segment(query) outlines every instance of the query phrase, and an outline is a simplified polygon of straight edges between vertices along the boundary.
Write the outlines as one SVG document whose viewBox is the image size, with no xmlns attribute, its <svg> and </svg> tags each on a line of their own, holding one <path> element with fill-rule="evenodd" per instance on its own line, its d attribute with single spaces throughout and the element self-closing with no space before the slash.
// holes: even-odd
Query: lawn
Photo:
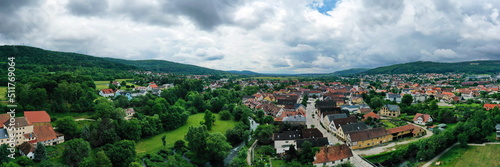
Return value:
<svg viewBox="0 0 500 167">
<path fill-rule="evenodd" d="M 455 104 L 455 106 L 459 106 L 470 107 L 482 107 L 482 105 L 480 104 L 473 103 L 471 104 Z"/>
<path fill-rule="evenodd" d="M 271 158 L 271 163 L 273 167 L 285 167 L 285 165 L 286 165 L 284 160 L 272 159 Z"/>
<path fill-rule="evenodd" d="M 393 128 L 398 127 L 392 123 L 388 120 L 382 120 L 380 121 L 389 127 L 385 128 L 387 129 Z"/>
<path fill-rule="evenodd" d="M 51 118 L 55 118 L 57 119 L 62 118 L 68 116 L 69 116 L 75 119 L 82 118 L 90 118 L 92 114 L 91 112 L 75 113 L 77 112 L 69 112 L 65 113 L 49 113 L 49 114 Z"/>
<path fill-rule="evenodd" d="M 459 166 L 475 166 L 479 167 L 488 166 L 500 166 L 500 161 L 498 161 L 500 158 L 500 145 L 489 145 L 485 146 L 469 146 L 468 148 L 464 148 L 456 146 L 451 149 L 436 161 L 442 161 L 442 164 L 439 166 L 444 166 L 444 167 L 448 166 L 452 167 Z M 435 166 L 434 162 L 431 166 Z"/>
<path fill-rule="evenodd" d="M 199 112 L 198 114 L 192 115 L 188 118 L 186 125 L 174 130 L 162 133 L 158 135 L 143 139 L 138 142 L 136 146 L 136 150 L 139 156 L 144 155 L 148 153 L 155 153 L 162 149 L 163 147 L 161 139 L 162 136 L 166 135 L 167 144 L 167 148 L 169 147 L 173 147 L 175 141 L 180 140 L 184 140 L 184 137 L 187 133 L 190 126 L 199 126 L 201 121 L 203 120 L 204 114 Z M 220 119 L 218 114 L 213 114 L 216 116 L 216 120 L 215 124 L 210 132 L 220 132 L 224 134 L 226 130 L 233 128 L 237 122 L 235 121 L 224 121 Z"/>
<path fill-rule="evenodd" d="M 5 98 L 7 90 L 7 86 L 0 86 L 0 100 L 6 100 L 6 96 Z"/>
<path fill-rule="evenodd" d="M 109 85 L 109 81 L 94 81 L 95 85 L 96 85 L 96 89 L 99 90 L 103 89 L 107 89 L 109 88 L 108 83 Z M 120 83 L 123 81 L 131 80 L 133 79 L 117 79 L 113 80 L 116 81 Z M 127 82 L 127 86 L 128 85 L 132 83 Z M 121 88 L 124 90 L 125 88 L 126 87 Z"/>
</svg>

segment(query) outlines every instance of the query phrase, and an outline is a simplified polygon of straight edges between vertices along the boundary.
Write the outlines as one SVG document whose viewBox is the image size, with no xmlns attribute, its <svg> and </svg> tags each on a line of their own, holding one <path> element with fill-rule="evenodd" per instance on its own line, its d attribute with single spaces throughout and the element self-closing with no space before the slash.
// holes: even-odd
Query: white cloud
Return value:
<svg viewBox="0 0 500 167">
<path fill-rule="evenodd" d="M 114 57 L 130 59 L 160 59 L 224 70 L 250 70 L 260 72 L 287 73 L 306 73 L 329 72 L 356 67 L 373 67 L 413 61 L 460 61 L 482 59 L 500 59 L 500 18 L 499 14 L 500 2 L 492 0 L 438 1 L 429 0 L 417 1 L 408 0 L 400 1 L 345 0 L 336 2 L 335 8 L 323 14 L 316 10 L 324 2 L 311 0 L 273 1 L 265 0 L 249 1 L 245 0 L 231 1 L 164 1 L 154 0 L 142 1 L 120 0 L 92 1 L 58 1 L 15 2 L 0 0 L 0 17 L 3 23 L 0 27 L 0 44 L 25 44 L 46 49 L 78 52 L 97 56 Z"/>
</svg>

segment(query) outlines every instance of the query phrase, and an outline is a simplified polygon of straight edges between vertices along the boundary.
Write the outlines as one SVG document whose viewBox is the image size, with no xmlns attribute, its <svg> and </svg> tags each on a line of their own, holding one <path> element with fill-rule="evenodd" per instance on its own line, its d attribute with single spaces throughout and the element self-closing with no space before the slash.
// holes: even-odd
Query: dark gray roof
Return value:
<svg viewBox="0 0 500 167">
<path fill-rule="evenodd" d="M 389 110 L 390 111 L 395 111 L 399 110 L 399 106 L 395 105 L 387 104 L 383 107 L 387 107 Z"/>
<path fill-rule="evenodd" d="M 0 129 L 0 139 L 2 139 L 9 138 L 8 134 L 5 128 L 1 128 L 3 129 Z"/>
<path fill-rule="evenodd" d="M 387 97 L 390 98 L 401 98 L 401 95 L 399 94 L 387 94 Z"/>
<path fill-rule="evenodd" d="M 497 124 L 496 127 L 496 129 L 500 129 L 500 124 Z"/>
<path fill-rule="evenodd" d="M 297 131 L 283 131 L 283 133 L 274 133 L 273 135 L 273 139 L 276 140 L 291 140 L 300 139 L 302 138 L 300 133 Z"/>
<path fill-rule="evenodd" d="M 329 144 L 328 139 L 325 137 L 321 138 L 316 138 L 300 139 L 296 140 L 297 148 L 302 148 L 302 144 L 306 141 L 309 141 L 312 145 L 312 147 L 318 147 L 325 146 Z"/>
<path fill-rule="evenodd" d="M 283 120 L 281 121 L 286 122 L 304 122 L 306 121 L 306 117 L 305 117 L 301 115 L 297 115 L 295 116 L 290 116 L 283 118 Z"/>
<path fill-rule="evenodd" d="M 341 127 L 343 131 L 344 135 L 345 134 L 356 131 L 368 129 L 368 126 L 363 122 L 358 122 L 358 123 L 343 125 L 341 125 Z"/>
<path fill-rule="evenodd" d="M 348 117 L 347 114 L 343 113 L 341 114 L 333 114 L 327 115 L 327 116 L 330 121 L 333 120 L 343 118 L 347 118 Z"/>
</svg>

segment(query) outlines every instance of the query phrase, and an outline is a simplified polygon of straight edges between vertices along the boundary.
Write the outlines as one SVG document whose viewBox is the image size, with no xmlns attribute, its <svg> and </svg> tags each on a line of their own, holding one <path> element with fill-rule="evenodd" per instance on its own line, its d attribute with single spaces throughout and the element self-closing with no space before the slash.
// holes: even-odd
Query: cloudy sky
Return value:
<svg viewBox="0 0 500 167">
<path fill-rule="evenodd" d="M 368 68 L 415 61 L 431 61 L 452 62 L 474 60 L 500 60 L 500 0 L 345 0 L 341 1 L 327 0 L 148 0 L 0 0 L 0 45 L 28 45 L 50 50 L 77 52 L 95 56 L 131 59 L 158 59 L 190 64 L 221 70 L 246 70 L 271 73 L 310 73 L 331 72 L 351 68 Z"/>
</svg>

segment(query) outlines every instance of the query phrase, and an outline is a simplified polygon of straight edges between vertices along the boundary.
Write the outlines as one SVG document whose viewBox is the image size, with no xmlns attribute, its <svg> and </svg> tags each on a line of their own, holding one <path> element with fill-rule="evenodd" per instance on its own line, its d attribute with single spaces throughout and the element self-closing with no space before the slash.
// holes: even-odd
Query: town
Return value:
<svg viewBox="0 0 500 167">
<path fill-rule="evenodd" d="M 500 93 L 499 75 L 470 75 L 462 73 L 432 74 L 398 74 L 370 75 L 330 78 L 270 77 L 247 77 L 234 75 L 226 77 L 207 75 L 178 75 L 145 71 L 132 71 L 134 78 L 108 81 L 93 81 L 94 91 L 88 92 L 95 98 L 90 112 L 71 113 L 74 108 L 58 108 L 71 112 L 52 111 L 30 111 L 32 110 L 53 108 L 45 104 L 39 105 L 36 97 L 20 96 L 18 100 L 25 109 L 22 115 L 15 118 L 15 128 L 7 129 L 9 114 L 2 114 L 1 144 L 8 144 L 10 137 L 14 137 L 19 156 L 54 165 L 51 159 L 63 158 L 66 163 L 80 166 L 105 162 L 112 164 L 137 164 L 138 160 L 145 162 L 145 166 L 181 165 L 202 164 L 210 162 L 217 167 L 217 162 L 229 166 L 392 166 L 398 164 L 412 164 L 418 166 L 429 166 L 449 163 L 436 157 L 440 152 L 456 143 L 462 148 L 475 143 L 497 144 L 500 137 L 499 111 Z M 88 158 L 82 159 L 66 149 L 86 150 Z M 194 145 L 204 140 L 226 143 L 221 145 Z M 205 149 L 220 150 L 210 157 L 203 154 Z M 133 149 L 118 154 L 119 144 Z M 19 89 L 21 95 L 27 89 Z M 204 132 L 207 136 L 198 136 Z M 60 84 L 56 89 L 63 88 Z"/>
</svg>

